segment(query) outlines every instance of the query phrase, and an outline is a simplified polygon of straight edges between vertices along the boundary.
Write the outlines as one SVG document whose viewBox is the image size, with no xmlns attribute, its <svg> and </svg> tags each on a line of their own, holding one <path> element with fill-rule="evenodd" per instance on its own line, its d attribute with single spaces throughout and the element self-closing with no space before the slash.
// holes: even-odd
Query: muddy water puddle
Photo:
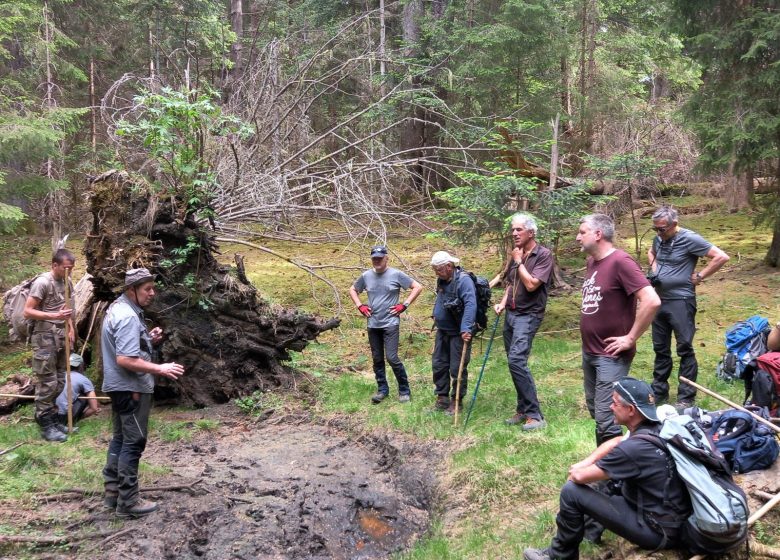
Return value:
<svg viewBox="0 0 780 560">
<path fill-rule="evenodd" d="M 193 494 L 168 492 L 149 497 L 160 502 L 160 510 L 144 518 L 124 523 L 137 531 L 123 535 L 99 547 L 102 558 L 327 559 L 362 559 L 385 558 L 412 545 L 428 528 L 434 480 L 430 460 L 423 449 L 381 437 L 351 438 L 337 428 L 309 424 L 265 426 L 261 424 L 235 428 L 221 427 L 217 432 L 189 443 L 173 444 L 150 443 L 148 462 L 170 467 L 173 473 L 158 484 L 171 484 L 179 480 L 203 479 Z M 93 553 L 83 546 L 77 554 L 85 557 Z"/>
</svg>

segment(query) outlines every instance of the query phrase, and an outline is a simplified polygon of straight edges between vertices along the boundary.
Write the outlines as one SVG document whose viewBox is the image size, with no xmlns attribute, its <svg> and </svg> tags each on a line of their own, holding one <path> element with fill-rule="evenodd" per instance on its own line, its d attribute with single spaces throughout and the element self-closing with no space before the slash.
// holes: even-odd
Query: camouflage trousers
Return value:
<svg viewBox="0 0 780 560">
<path fill-rule="evenodd" d="M 48 331 L 36 332 L 32 335 L 31 340 L 33 351 L 33 370 L 36 376 L 35 418 L 39 419 L 57 413 L 56 399 L 64 387 L 66 367 L 65 344 L 64 333 L 62 329 L 55 329 Z"/>
</svg>

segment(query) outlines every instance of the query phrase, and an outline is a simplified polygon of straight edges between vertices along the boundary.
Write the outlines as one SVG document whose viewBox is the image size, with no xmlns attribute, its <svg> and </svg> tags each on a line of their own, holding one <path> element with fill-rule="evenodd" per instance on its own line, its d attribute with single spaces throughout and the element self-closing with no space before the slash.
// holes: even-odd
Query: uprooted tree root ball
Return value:
<svg viewBox="0 0 780 560">
<path fill-rule="evenodd" d="M 225 402 L 232 398 L 272 386 L 291 385 L 293 371 L 281 363 L 290 358 L 289 350 L 300 351 L 322 332 L 339 326 L 339 319 L 324 320 L 292 310 L 273 307 L 259 298 L 257 291 L 246 278 L 240 258 L 235 268 L 222 265 L 213 257 L 218 248 L 209 235 L 185 210 L 184 204 L 173 198 L 159 198 L 141 181 L 121 172 L 111 171 L 91 180 L 90 203 L 92 226 L 85 245 L 88 272 L 92 275 L 96 302 L 113 300 L 122 289 L 125 269 L 144 266 L 157 276 L 157 297 L 145 314 L 148 322 L 163 328 L 167 336 L 159 357 L 163 362 L 179 362 L 186 368 L 186 374 L 175 383 L 159 378 L 155 398 L 200 406 Z M 98 349 L 100 328 L 98 324 L 93 330 L 93 348 Z"/>
</svg>

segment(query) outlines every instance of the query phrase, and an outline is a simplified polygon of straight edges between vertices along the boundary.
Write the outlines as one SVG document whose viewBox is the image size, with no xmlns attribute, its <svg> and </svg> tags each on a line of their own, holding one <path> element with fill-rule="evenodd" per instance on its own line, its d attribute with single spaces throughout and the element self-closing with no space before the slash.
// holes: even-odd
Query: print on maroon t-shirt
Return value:
<svg viewBox="0 0 780 560">
<path fill-rule="evenodd" d="M 638 264 L 624 251 L 617 249 L 597 262 L 590 256 L 587 261 L 587 269 L 582 291 L 581 320 L 580 328 L 584 352 L 596 355 L 608 355 L 604 348 L 606 338 L 626 335 L 631 330 L 636 316 L 636 300 L 635 293 L 649 284 Z M 635 348 L 625 352 L 625 355 L 632 356 L 637 352 Z"/>
</svg>

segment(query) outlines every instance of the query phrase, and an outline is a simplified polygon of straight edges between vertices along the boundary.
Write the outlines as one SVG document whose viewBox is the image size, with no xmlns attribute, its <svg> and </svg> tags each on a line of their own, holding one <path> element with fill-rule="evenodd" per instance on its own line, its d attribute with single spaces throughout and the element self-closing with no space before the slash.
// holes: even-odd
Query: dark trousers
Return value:
<svg viewBox="0 0 780 560">
<path fill-rule="evenodd" d="M 389 388 L 386 376 L 385 360 L 389 363 L 397 381 L 398 385 L 399 395 L 409 395 L 410 391 L 406 369 L 398 356 L 399 340 L 399 325 L 383 328 L 368 328 L 368 337 L 372 354 L 373 368 L 378 387 L 380 393 L 389 394 Z"/>
<path fill-rule="evenodd" d="M 669 397 L 669 380 L 673 366 L 671 347 L 671 338 L 673 332 L 676 340 L 676 352 L 680 359 L 678 376 L 696 382 L 698 371 L 698 366 L 693 346 L 693 340 L 696 328 L 695 319 L 697 308 L 695 298 L 674 300 L 663 300 L 652 324 L 652 338 L 655 356 L 652 388 L 655 394 L 656 402 L 661 403 L 667 401 Z M 696 396 L 696 389 L 691 386 L 681 382 L 678 387 L 677 401 L 693 401 Z"/>
<path fill-rule="evenodd" d="M 509 310 L 506 315 L 503 336 L 504 345 L 507 355 L 508 367 L 517 395 L 516 412 L 538 420 L 543 419 L 538 398 L 535 383 L 528 365 L 528 361 L 534 337 L 542 321 L 542 316 L 515 313 Z"/>
<path fill-rule="evenodd" d="M 73 402 L 72 409 L 72 414 L 74 423 L 82 419 L 84 412 L 88 406 L 86 400 L 81 399 L 77 399 Z M 63 414 L 58 414 L 58 418 L 61 424 L 67 425 L 67 411 Z"/>
<path fill-rule="evenodd" d="M 613 387 L 615 382 L 627 376 L 633 359 L 625 356 L 614 357 L 591 354 L 583 352 L 583 359 L 584 389 L 587 407 L 591 416 L 595 421 L 595 436 L 597 446 L 609 439 L 622 435 L 622 430 L 615 422 L 614 415 L 611 409 Z"/>
<path fill-rule="evenodd" d="M 459 333 L 447 333 L 437 329 L 436 334 L 434 351 L 432 357 L 432 365 L 433 381 L 435 385 L 435 392 L 437 396 L 448 396 L 452 399 L 456 398 L 457 379 L 460 361 L 464 346 L 464 342 Z M 467 365 L 470 359 L 470 344 L 467 345 L 463 371 L 461 375 L 460 398 L 463 399 L 467 390 Z"/>
<path fill-rule="evenodd" d="M 609 495 L 586 485 L 579 485 L 569 481 L 563 486 L 560 496 L 560 508 L 556 519 L 557 531 L 551 545 L 550 555 L 552 559 L 569 560 L 577 560 L 579 556 L 579 546 L 585 535 L 587 517 L 599 523 L 607 529 L 646 550 L 654 550 L 662 546 L 669 547 L 677 545 L 678 530 L 666 529 L 666 544 L 664 534 L 650 528 L 645 520 L 640 518 L 636 509 L 620 495 Z"/>
<path fill-rule="evenodd" d="M 117 506 L 128 507 L 133 505 L 139 500 L 138 466 L 147 441 L 149 413 L 151 409 L 152 395 L 127 392 L 109 392 L 112 403 L 112 414 L 113 436 L 108 448 L 107 461 L 103 470 L 104 484 L 106 492 L 118 492 Z"/>
</svg>

